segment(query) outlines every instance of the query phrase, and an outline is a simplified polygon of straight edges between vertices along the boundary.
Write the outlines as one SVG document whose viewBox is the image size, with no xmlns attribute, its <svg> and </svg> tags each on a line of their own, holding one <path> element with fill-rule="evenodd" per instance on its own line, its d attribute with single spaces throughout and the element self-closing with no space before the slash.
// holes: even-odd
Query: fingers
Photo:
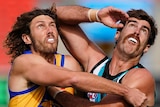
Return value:
<svg viewBox="0 0 160 107">
<path fill-rule="evenodd" d="M 140 107 L 148 107 L 147 104 L 147 98 L 141 105 Z"/>
<path fill-rule="evenodd" d="M 54 2 L 51 7 L 52 12 L 55 12 L 56 14 L 56 4 Z"/>
<path fill-rule="evenodd" d="M 116 22 L 118 23 L 116 23 L 114 22 L 107 25 L 112 28 L 122 28 L 124 25 L 121 23 Z"/>
<path fill-rule="evenodd" d="M 129 15 L 125 12 L 119 9 L 113 7 L 109 7 L 110 11 L 115 13 L 115 15 L 116 13 L 119 18 L 120 19 L 127 20 L 129 17 Z"/>
<path fill-rule="evenodd" d="M 148 104 L 147 99 L 146 97 L 142 97 L 141 99 L 142 100 L 138 102 L 140 103 L 135 104 L 134 107 L 147 107 L 147 102 Z"/>
<path fill-rule="evenodd" d="M 142 101 L 137 107 L 146 107 L 147 105 L 147 97 L 145 95 L 145 93 L 143 97 L 142 95 L 142 99 L 141 97 Z"/>
<path fill-rule="evenodd" d="M 121 23 L 116 23 L 119 21 L 124 21 L 128 20 L 128 16 L 129 17 L 127 13 L 119 9 L 111 7 L 107 7 L 102 9 L 98 12 L 98 16 L 100 17 L 101 21 L 103 24 L 108 26 L 112 28 L 122 28 L 124 25 Z"/>
<path fill-rule="evenodd" d="M 125 96 L 127 101 L 128 101 L 135 107 L 141 107 L 146 106 L 147 102 L 147 96 L 139 90 L 135 88 L 131 88 L 130 90 L 129 88 L 129 92 L 125 95 L 127 96 Z"/>
</svg>

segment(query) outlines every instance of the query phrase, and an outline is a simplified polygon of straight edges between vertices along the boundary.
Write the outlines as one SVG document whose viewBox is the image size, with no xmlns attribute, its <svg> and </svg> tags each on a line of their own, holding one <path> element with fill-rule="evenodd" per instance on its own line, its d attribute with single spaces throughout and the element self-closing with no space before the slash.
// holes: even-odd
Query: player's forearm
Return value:
<svg viewBox="0 0 160 107">
<path fill-rule="evenodd" d="M 49 87 L 48 90 L 53 99 L 54 99 L 60 104 L 65 107 L 110 107 L 111 104 L 111 106 L 115 106 L 115 103 L 112 103 L 112 102 L 114 99 L 109 103 L 107 102 L 110 101 L 109 99 L 105 101 L 105 104 L 104 101 L 99 103 L 90 102 L 88 99 L 77 97 L 79 96 L 74 96 L 71 94 L 67 92 L 63 91 L 57 90 L 57 88 L 53 87 Z"/>
<path fill-rule="evenodd" d="M 94 104 L 89 101 L 89 100 L 78 97 L 71 94 L 63 90 L 62 90 L 59 88 L 51 86 L 49 86 L 48 89 L 49 94 L 51 95 L 53 99 L 54 99 L 60 104 L 64 107 L 90 107 L 88 106 Z"/>
<path fill-rule="evenodd" d="M 137 89 L 135 88 L 128 88 L 128 87 L 112 81 L 101 77 L 101 78 L 97 76 L 91 75 L 93 76 L 89 75 L 91 76 L 87 75 L 89 76 L 84 76 L 80 78 L 76 78 L 82 82 L 78 82 L 75 84 L 77 88 L 82 89 L 82 86 L 84 90 L 87 91 L 87 90 L 91 92 L 99 92 L 104 93 L 115 94 L 119 95 L 124 96 L 125 99 L 130 103 L 136 106 L 140 106 L 145 100 L 146 102 L 146 95 Z M 86 88 L 85 84 L 88 84 Z"/>
<path fill-rule="evenodd" d="M 115 94 L 119 95 L 124 96 L 128 93 L 129 89 L 129 88 L 118 83 L 114 82 L 110 80 L 108 80 L 104 78 L 91 74 L 81 72 L 80 74 L 80 71 L 78 75 L 78 73 L 74 74 L 75 75 L 73 79 L 72 77 L 73 82 L 71 83 L 74 87 L 85 91 L 88 92 L 88 91 L 93 92 L 98 92 L 102 93 Z M 76 72 L 71 72 L 74 73 Z M 79 76 L 76 76 L 77 75 Z"/>
<path fill-rule="evenodd" d="M 81 6 L 75 5 L 73 6 L 58 6 L 57 9 L 57 13 L 58 17 L 60 20 L 61 21 L 68 24 L 77 24 L 83 22 L 89 22 L 88 13 L 89 8 Z"/>
<path fill-rule="evenodd" d="M 64 107 L 91 107 L 92 105 L 96 105 L 96 103 L 91 102 L 87 99 L 82 98 L 75 96 L 72 95 L 67 92 L 63 91 L 65 92 L 58 93 L 56 97 L 55 96 L 55 100 L 59 103 Z"/>
</svg>

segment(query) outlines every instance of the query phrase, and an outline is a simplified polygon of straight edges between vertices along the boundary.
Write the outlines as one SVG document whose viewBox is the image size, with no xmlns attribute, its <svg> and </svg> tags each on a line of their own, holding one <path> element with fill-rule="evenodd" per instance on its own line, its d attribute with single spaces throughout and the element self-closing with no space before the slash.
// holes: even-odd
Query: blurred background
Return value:
<svg viewBox="0 0 160 107">
<path fill-rule="evenodd" d="M 5 0 L 0 0 L 0 5 L 1 3 L 0 10 L 0 107 L 7 107 L 9 96 L 8 97 L 7 78 L 10 69 L 9 58 L 5 53 L 6 51 L 3 47 L 3 42 L 7 34 L 11 29 L 11 28 L 15 21 L 17 16 L 18 16 L 22 13 L 30 10 L 35 7 L 42 8 L 49 8 L 54 1 L 57 5 L 75 5 L 75 4 L 89 7 L 97 9 L 102 8 L 106 6 L 111 6 L 122 9 L 122 10 L 127 11 L 132 8 L 137 9 L 143 9 L 148 12 L 148 13 L 154 17 L 157 23 L 158 27 L 160 27 L 160 15 L 159 11 L 160 9 L 160 0 Z M 89 37 L 92 41 L 96 42 L 108 55 L 111 55 L 114 44 L 114 39 L 115 29 L 111 29 L 101 24 L 97 23 L 87 24 L 88 23 L 84 23 L 80 25 L 84 31 Z M 159 34 L 156 39 L 155 44 L 150 48 L 149 52 L 144 55 L 141 61 L 141 62 L 146 68 L 150 70 L 156 81 L 156 91 L 157 95 L 156 99 L 156 103 L 155 107 L 160 107 L 160 57 L 159 59 L 160 51 L 160 34 Z M 62 42 L 60 40 L 58 50 L 61 53 L 69 54 L 67 50 L 65 48 Z"/>
</svg>

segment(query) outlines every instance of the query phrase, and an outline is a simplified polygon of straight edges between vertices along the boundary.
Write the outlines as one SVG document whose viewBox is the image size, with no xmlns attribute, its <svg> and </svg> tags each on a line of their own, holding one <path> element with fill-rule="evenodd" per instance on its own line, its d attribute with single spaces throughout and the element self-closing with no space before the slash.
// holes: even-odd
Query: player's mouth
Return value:
<svg viewBox="0 0 160 107">
<path fill-rule="evenodd" d="M 47 42 L 50 43 L 54 43 L 55 39 L 54 41 L 54 38 L 47 38 Z"/>
<path fill-rule="evenodd" d="M 129 41 L 135 44 L 138 42 L 135 38 L 131 37 L 127 39 L 129 40 L 127 41 Z"/>
</svg>

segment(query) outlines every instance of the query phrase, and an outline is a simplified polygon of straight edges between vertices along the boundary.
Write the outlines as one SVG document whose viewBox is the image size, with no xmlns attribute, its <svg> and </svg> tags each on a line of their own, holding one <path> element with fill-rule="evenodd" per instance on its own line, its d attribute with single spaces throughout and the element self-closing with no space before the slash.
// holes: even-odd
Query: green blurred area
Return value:
<svg viewBox="0 0 160 107">
<path fill-rule="evenodd" d="M 7 77 L 0 76 L 0 107 L 8 107 L 8 101 L 9 97 L 8 90 L 8 85 L 7 82 L 8 84 L 7 79 L 8 81 Z"/>
</svg>

